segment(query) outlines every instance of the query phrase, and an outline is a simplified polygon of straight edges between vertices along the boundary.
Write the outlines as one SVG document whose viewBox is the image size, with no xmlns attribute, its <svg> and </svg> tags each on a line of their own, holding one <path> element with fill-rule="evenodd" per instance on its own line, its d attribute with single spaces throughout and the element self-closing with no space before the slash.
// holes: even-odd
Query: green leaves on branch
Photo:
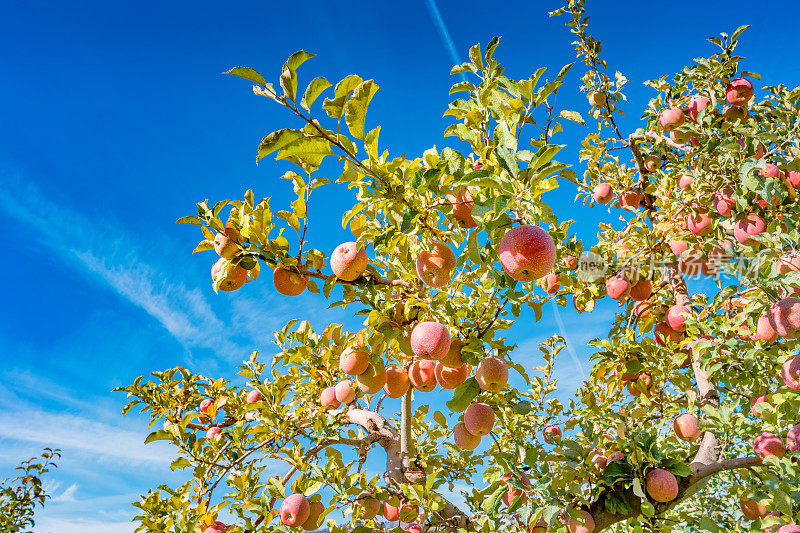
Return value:
<svg viewBox="0 0 800 533">
<path fill-rule="evenodd" d="M 365 136 L 364 126 L 367 108 L 378 87 L 372 80 L 367 80 L 358 85 L 354 90 L 352 95 L 345 105 L 345 120 L 352 135 L 357 139 L 364 140 Z"/>
</svg>

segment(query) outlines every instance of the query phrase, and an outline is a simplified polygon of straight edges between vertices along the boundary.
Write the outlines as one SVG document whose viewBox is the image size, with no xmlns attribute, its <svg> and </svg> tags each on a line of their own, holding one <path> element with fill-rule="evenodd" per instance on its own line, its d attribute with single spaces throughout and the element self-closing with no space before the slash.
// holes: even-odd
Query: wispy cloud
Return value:
<svg viewBox="0 0 800 533">
<path fill-rule="evenodd" d="M 451 60 L 454 65 L 461 64 L 461 60 L 455 45 L 452 39 L 442 16 L 439 10 L 435 0 L 426 0 L 426 5 L 445 45 L 450 56 Z M 462 80 L 466 80 L 465 74 L 461 74 Z"/>
</svg>

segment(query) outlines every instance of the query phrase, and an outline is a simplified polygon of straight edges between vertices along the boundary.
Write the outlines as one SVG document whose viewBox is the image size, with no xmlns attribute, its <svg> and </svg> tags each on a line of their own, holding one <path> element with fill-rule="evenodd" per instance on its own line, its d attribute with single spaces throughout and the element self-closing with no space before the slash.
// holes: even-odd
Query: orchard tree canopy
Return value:
<svg viewBox="0 0 800 533">
<path fill-rule="evenodd" d="M 550 16 L 563 16 L 576 41 L 577 61 L 554 73 L 539 69 L 524 79 L 509 79 L 496 55 L 500 39 L 469 49 L 469 61 L 454 67 L 453 101 L 444 114 L 454 121 L 444 132 L 453 144 L 408 159 L 380 146 L 380 126 L 368 128 L 366 114 L 379 85 L 354 74 L 334 83 L 322 76 L 300 84 L 301 66 L 315 55 L 301 50 L 288 58 L 275 85 L 251 67 L 235 67 L 227 72 L 251 82 L 256 95 L 284 107 L 294 126 L 267 133 L 258 146 L 257 163 L 269 155 L 297 166 L 282 176 L 297 196 L 290 206 L 274 206 L 247 190 L 241 200 L 204 201 L 179 223 L 200 226 L 203 238 L 194 250 L 219 254 L 211 270 L 214 290 L 245 291 L 267 271 L 277 291 L 289 298 L 308 290 L 331 307 L 343 306 L 364 321 L 357 332 L 334 323 L 317 332 L 299 315 L 274 334 L 276 348 L 260 347 L 238 369 L 239 383 L 197 375 L 182 367 L 156 372 L 121 389 L 133 398 L 124 411 L 140 406 L 159 427 L 146 441 L 167 440 L 176 448 L 172 468 L 186 470 L 186 484 L 155 489 L 139 501 L 138 531 L 202 532 L 309 531 L 551 531 L 800 531 L 800 269 L 797 196 L 800 185 L 800 88 L 761 85 L 758 73 L 741 71 L 736 40 L 747 27 L 709 39 L 717 53 L 646 84 L 657 93 L 642 112 L 641 129 L 624 133 L 618 126 L 627 78 L 602 60 L 601 43 L 589 34 L 583 0 L 572 0 Z M 566 343 L 558 334 L 541 343 L 541 366 L 522 366 L 504 333 L 527 307 L 538 322 L 549 301 L 587 313 L 605 296 L 620 303 L 607 337 L 593 341 L 592 372 L 567 406 L 554 397 L 553 365 Z M 357 202 L 341 216 L 354 238 L 327 254 L 306 240 L 310 202 L 323 202 L 326 187 L 353 188 Z M 547 205 L 547 194 L 562 182 L 577 186 L 576 204 L 609 210 L 608 222 L 599 226 L 597 243 L 582 242 Z M 586 110 L 558 109 L 555 100 L 569 70 L 584 69 L 580 89 L 588 98 Z M 584 132 L 578 161 L 561 162 L 560 133 L 567 127 Z M 685 281 L 692 275 L 716 280 L 716 289 L 692 294 Z M 385 457 L 385 468 L 376 474 L 364 465 L 375 454 Z M 446 400 L 441 410 L 431 409 L 431 396 Z M 466 485 L 461 500 L 452 500 L 453 491 Z"/>
</svg>

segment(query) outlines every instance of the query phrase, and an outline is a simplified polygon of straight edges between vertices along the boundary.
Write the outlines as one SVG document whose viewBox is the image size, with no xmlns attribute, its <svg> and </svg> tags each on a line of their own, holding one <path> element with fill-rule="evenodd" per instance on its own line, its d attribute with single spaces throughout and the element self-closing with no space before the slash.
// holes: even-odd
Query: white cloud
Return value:
<svg viewBox="0 0 800 533">
<path fill-rule="evenodd" d="M 78 488 L 78 483 L 74 483 L 71 485 L 60 494 L 55 494 L 50 501 L 54 503 L 75 502 L 76 500 L 75 496 L 77 492 Z M 48 493 L 54 494 L 60 484 L 56 484 L 56 486 Z"/>
<path fill-rule="evenodd" d="M 55 517 L 51 518 L 46 517 L 37 520 L 33 533 L 133 533 L 135 529 L 135 525 L 130 521 L 113 522 L 93 520 L 59 518 Z"/>
</svg>

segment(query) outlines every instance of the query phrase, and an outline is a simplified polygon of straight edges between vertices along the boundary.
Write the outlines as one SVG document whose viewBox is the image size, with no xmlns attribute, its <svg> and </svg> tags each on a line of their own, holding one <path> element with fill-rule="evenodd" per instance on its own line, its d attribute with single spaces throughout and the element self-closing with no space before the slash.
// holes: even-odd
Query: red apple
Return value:
<svg viewBox="0 0 800 533">
<path fill-rule="evenodd" d="M 691 315 L 691 311 L 687 307 L 680 305 L 674 305 L 668 309 L 666 316 L 666 321 L 671 329 L 677 332 L 681 332 L 685 331 L 685 323 L 687 318 Z"/>
<path fill-rule="evenodd" d="M 637 302 L 641 302 L 648 299 L 653 293 L 652 284 L 650 280 L 641 280 L 631 287 L 630 294 L 630 298 Z"/>
<path fill-rule="evenodd" d="M 782 377 L 786 386 L 796 391 L 800 391 L 800 353 L 784 361 L 782 368 Z"/>
<path fill-rule="evenodd" d="M 472 215 L 474 207 L 474 200 L 469 190 L 461 187 L 455 195 L 450 194 L 446 196 L 447 201 L 453 205 L 453 217 L 461 228 L 469 229 L 478 226 Z"/>
<path fill-rule="evenodd" d="M 483 359 L 480 363 L 475 373 L 475 377 L 480 387 L 484 390 L 491 392 L 497 392 L 504 388 L 508 381 L 509 373 L 507 364 L 502 358 L 495 356 L 491 356 Z"/>
<path fill-rule="evenodd" d="M 737 78 L 730 81 L 726 88 L 726 96 L 728 103 L 734 106 L 745 106 L 754 95 L 754 86 L 750 81 L 744 78 Z"/>
<path fill-rule="evenodd" d="M 314 531 L 318 529 L 320 525 L 320 516 L 325 512 L 325 506 L 319 501 L 309 502 L 309 516 L 303 523 L 301 526 L 304 531 Z"/>
<path fill-rule="evenodd" d="M 606 282 L 606 291 L 610 298 L 619 301 L 625 300 L 631 292 L 631 283 L 625 277 L 618 275 L 609 278 Z"/>
<path fill-rule="evenodd" d="M 613 190 L 610 184 L 604 182 L 596 185 L 593 190 L 593 198 L 596 203 L 601 204 L 607 204 L 612 200 L 613 196 Z"/>
<path fill-rule="evenodd" d="M 658 502 L 668 502 L 674 500 L 678 494 L 678 485 L 676 477 L 670 472 L 664 469 L 655 469 L 647 473 L 645 480 L 645 484 L 647 492 L 652 498 Z"/>
<path fill-rule="evenodd" d="M 662 110 L 659 116 L 659 120 L 662 128 L 665 131 L 672 131 L 683 125 L 685 119 L 683 111 L 678 107 L 672 106 L 663 110 Z"/>
<path fill-rule="evenodd" d="M 553 444 L 559 442 L 561 439 L 562 433 L 559 427 L 552 425 L 547 425 L 543 430 L 543 438 L 546 443 Z"/>
<path fill-rule="evenodd" d="M 386 384 L 387 377 L 384 365 L 382 362 L 376 364 L 369 364 L 366 371 L 356 377 L 356 381 L 360 390 L 367 394 L 375 394 L 382 390 Z"/>
<path fill-rule="evenodd" d="M 413 353 L 418 357 L 438 360 L 445 356 L 450 348 L 451 341 L 450 334 L 446 326 L 437 322 L 425 321 L 416 324 L 412 331 L 410 338 L 410 342 Z"/>
<path fill-rule="evenodd" d="M 640 198 L 639 194 L 635 191 L 629 191 L 631 190 L 622 192 L 619 198 L 618 205 L 622 208 L 627 208 L 631 210 L 638 208 L 640 204 Z"/>
<path fill-rule="evenodd" d="M 692 122 L 696 122 L 699 114 L 702 110 L 706 109 L 711 101 L 709 97 L 704 96 L 700 96 L 693 99 L 690 103 L 688 107 L 688 113 L 689 117 Z"/>
<path fill-rule="evenodd" d="M 273 271 L 273 282 L 276 289 L 279 293 L 288 296 L 296 296 L 302 293 L 306 288 L 309 277 L 289 270 L 278 267 Z"/>
<path fill-rule="evenodd" d="M 434 361 L 427 359 L 421 359 L 413 362 L 409 369 L 409 379 L 412 386 L 416 389 L 422 392 L 428 392 L 434 389 L 437 383 L 435 370 L 437 365 Z"/>
<path fill-rule="evenodd" d="M 675 418 L 673 425 L 674 432 L 679 439 L 689 442 L 692 442 L 698 439 L 702 433 L 699 426 L 699 420 L 693 415 L 686 413 L 684 413 Z"/>
<path fill-rule="evenodd" d="M 798 424 L 789 430 L 787 437 L 787 450 L 794 452 L 800 452 L 800 424 Z"/>
<path fill-rule="evenodd" d="M 544 230 L 536 226 L 528 225 L 521 225 L 511 229 L 504 234 L 498 247 L 498 257 L 506 273 L 515 280 L 522 281 L 534 281 L 541 278 L 551 271 L 555 263 L 555 245 L 549 234 Z"/>
<path fill-rule="evenodd" d="M 705 236 L 711 233 L 713 229 L 712 220 L 704 210 L 697 210 L 686 216 L 686 228 L 696 236 Z"/>
<path fill-rule="evenodd" d="M 781 439 L 772 433 L 767 432 L 763 432 L 756 437 L 753 443 L 753 448 L 756 455 L 762 459 L 768 456 L 773 455 L 781 459 L 785 454 L 785 448 Z"/>
<path fill-rule="evenodd" d="M 336 384 L 334 389 L 336 400 L 346 405 L 352 402 L 355 398 L 356 392 L 352 385 L 352 382 L 349 380 L 344 380 Z"/>
<path fill-rule="evenodd" d="M 241 237 L 238 231 L 233 227 L 224 227 L 224 233 L 217 233 L 214 240 L 214 248 L 220 257 L 230 260 L 234 258 L 241 250 Z"/>
<path fill-rule="evenodd" d="M 744 218 L 737 221 L 734 227 L 734 236 L 738 242 L 747 246 L 756 246 L 760 243 L 750 238 L 765 232 L 767 226 L 764 220 L 759 215 L 751 213 Z"/>
<path fill-rule="evenodd" d="M 744 516 L 749 520 L 756 520 L 763 517 L 767 514 L 767 509 L 762 504 L 751 498 L 740 499 L 740 508 Z"/>
<path fill-rule="evenodd" d="M 789 297 L 781 300 L 771 306 L 767 313 L 769 323 L 778 335 L 785 338 L 796 338 L 800 330 L 800 298 L 794 297 Z"/>
<path fill-rule="evenodd" d="M 454 389 L 459 385 L 465 382 L 469 375 L 470 367 L 465 362 L 461 367 L 455 368 L 450 368 L 444 365 L 440 362 L 437 362 L 435 368 L 435 373 L 436 381 L 441 385 L 443 389 Z"/>
<path fill-rule="evenodd" d="M 734 188 L 730 186 L 726 186 L 716 191 L 713 202 L 713 207 L 721 216 L 726 218 L 731 216 L 733 210 L 736 206 L 736 203 L 733 197 L 734 193 Z"/>
<path fill-rule="evenodd" d="M 280 519 L 283 524 L 289 526 L 301 526 L 308 518 L 310 514 L 310 506 L 309 502 L 303 494 L 293 494 L 285 498 L 280 508 Z"/>
<path fill-rule="evenodd" d="M 465 425 L 460 421 L 454 428 L 454 441 L 457 447 L 463 450 L 473 450 L 480 444 L 481 436 L 474 435 L 468 432 Z"/>
<path fill-rule="evenodd" d="M 397 366 L 391 366 L 386 369 L 386 383 L 384 386 L 384 392 L 391 398 L 399 398 L 404 395 L 408 391 L 410 384 L 408 373 L 403 367 Z"/>
<path fill-rule="evenodd" d="M 260 391 L 256 390 L 252 390 L 247 393 L 246 399 L 246 403 L 250 404 L 262 401 L 263 400 L 263 396 Z"/>
<path fill-rule="evenodd" d="M 436 243 L 430 251 L 424 250 L 420 251 L 416 258 L 416 271 L 419 277 L 426 285 L 436 288 L 442 287 L 448 284 L 452 278 L 453 272 L 456 266 L 456 256 L 450 247 L 443 243 Z"/>
<path fill-rule="evenodd" d="M 366 251 L 363 247 L 358 248 L 356 242 L 345 242 L 336 247 L 330 257 L 330 266 L 336 276 L 345 281 L 353 281 L 361 276 L 366 270 L 368 263 L 368 259 Z"/>
<path fill-rule="evenodd" d="M 218 285 L 218 289 L 225 292 L 229 292 L 237 290 L 242 287 L 247 280 L 247 270 L 237 265 L 231 265 L 228 260 L 221 257 L 213 265 L 211 271 L 212 281 L 216 283 L 221 277 L 225 267 L 227 267 L 227 272 Z"/>
<path fill-rule="evenodd" d="M 555 273 L 551 273 L 544 277 L 543 286 L 546 293 L 552 294 L 558 292 L 559 288 L 560 288 L 558 275 Z"/>
<path fill-rule="evenodd" d="M 484 403 L 472 403 L 464 413 L 464 426 L 469 433 L 476 436 L 482 436 L 491 432 L 495 422 L 495 415 L 492 407 Z"/>
<path fill-rule="evenodd" d="M 567 524 L 567 531 L 570 533 L 593 533 L 596 526 L 595 522 L 591 514 L 585 510 L 581 510 L 581 519 L 570 518 Z"/>
</svg>

